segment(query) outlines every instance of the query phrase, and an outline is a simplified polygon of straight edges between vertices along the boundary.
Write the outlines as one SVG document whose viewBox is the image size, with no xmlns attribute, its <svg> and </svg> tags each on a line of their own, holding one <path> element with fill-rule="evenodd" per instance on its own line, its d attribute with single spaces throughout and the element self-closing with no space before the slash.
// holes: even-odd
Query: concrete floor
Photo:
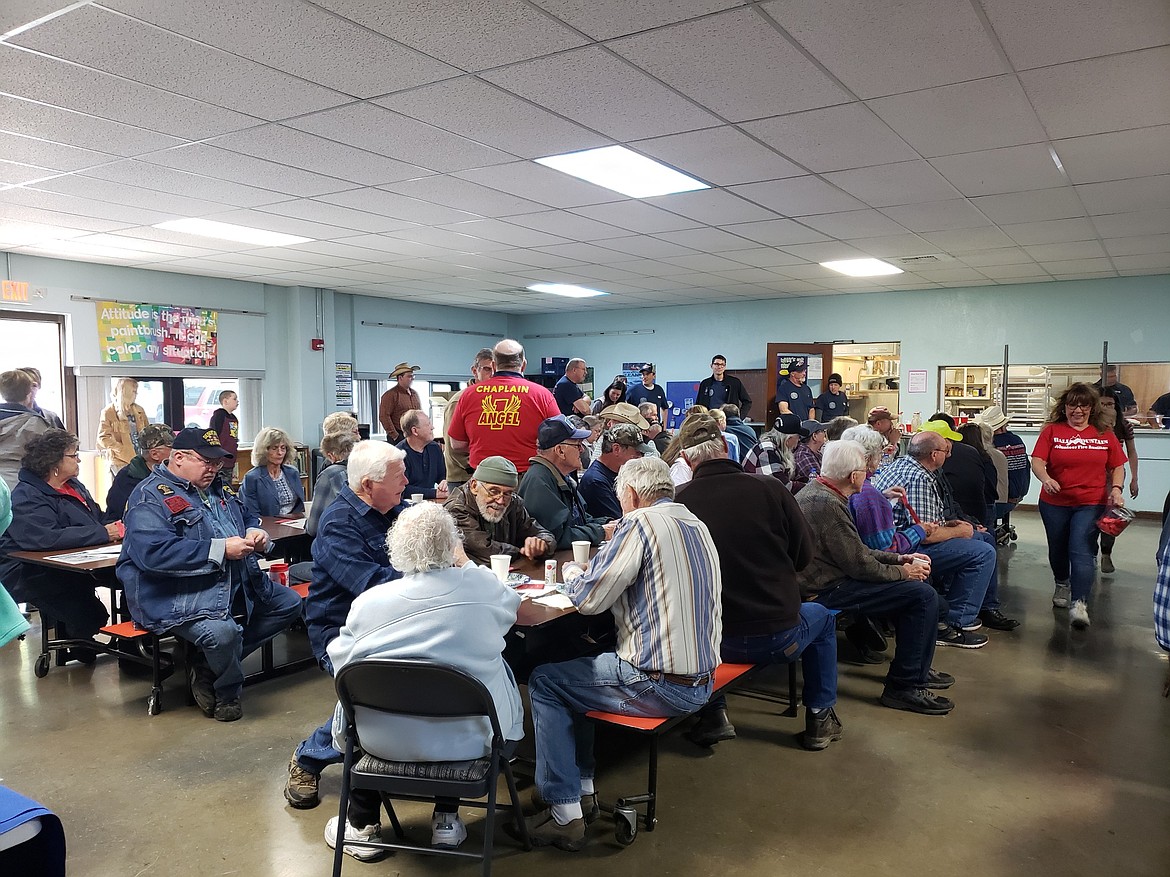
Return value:
<svg viewBox="0 0 1170 877">
<path fill-rule="evenodd" d="M 1152 639 L 1151 591 L 1158 529 L 1139 521 L 1118 541 L 1116 575 L 1097 586 L 1090 631 L 1071 634 L 1064 611 L 1053 611 L 1042 529 L 1036 515 L 1017 514 L 1020 542 L 1000 554 L 1005 608 L 1025 623 L 1017 633 L 996 633 L 981 652 L 940 649 L 934 665 L 957 676 L 955 712 L 941 719 L 894 711 L 877 705 L 883 667 L 841 665 L 839 712 L 847 737 L 820 754 L 801 751 L 794 737 L 804 720 L 778 717 L 772 704 L 733 697 L 730 708 L 740 737 L 709 752 L 692 746 L 677 732 L 662 742 L 660 826 L 625 849 L 615 844 L 607 817 L 594 826 L 589 847 L 579 855 L 550 850 L 522 854 L 502 836 L 494 873 L 591 875 L 610 863 L 625 875 L 895 875 L 956 874 L 1163 877 L 1170 873 L 1170 704 L 1159 695 L 1167 661 Z M 32 672 L 36 626 L 27 641 L 0 649 L 0 782 L 42 802 L 63 818 L 69 845 L 70 874 L 85 877 L 228 875 L 287 877 L 330 873 L 331 855 L 322 840 L 323 825 L 336 811 L 339 771 L 326 773 L 323 806 L 311 811 L 291 811 L 281 796 L 292 747 L 332 709 L 331 681 L 313 670 L 247 688 L 244 721 L 225 726 L 187 707 L 177 679 L 169 682 L 161 716 L 146 716 L 147 682 L 122 675 L 109 657 L 88 668 L 71 664 L 38 681 Z M 604 739 L 599 786 L 602 796 L 634 792 L 644 777 L 644 749 L 628 737 Z M 346 857 L 346 874 L 475 874 L 479 865 L 401 854 L 382 863 L 365 864 Z M 429 839 L 429 808 L 414 806 L 399 811 L 418 838 Z M 470 843 L 481 837 L 474 821 Z"/>
</svg>

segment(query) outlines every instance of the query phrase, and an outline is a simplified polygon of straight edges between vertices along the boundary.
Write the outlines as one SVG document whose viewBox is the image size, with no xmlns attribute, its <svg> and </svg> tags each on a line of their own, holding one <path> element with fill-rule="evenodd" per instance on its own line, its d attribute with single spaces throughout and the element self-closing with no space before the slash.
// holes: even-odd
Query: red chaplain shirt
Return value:
<svg viewBox="0 0 1170 877">
<path fill-rule="evenodd" d="M 1126 464 L 1127 458 L 1113 430 L 1109 429 L 1099 435 L 1091 425 L 1078 432 L 1065 423 L 1047 424 L 1040 433 L 1031 455 L 1045 461 L 1048 475 L 1061 485 L 1061 491 L 1055 495 L 1041 491 L 1041 500 L 1050 504 L 1067 507 L 1106 504 L 1110 487 L 1106 471 Z"/>
<path fill-rule="evenodd" d="M 544 419 L 561 414 L 559 408 L 551 392 L 541 385 L 531 382 L 516 374 L 504 372 L 466 388 L 460 396 L 450 423 L 446 426 L 446 434 L 451 438 L 469 443 L 469 462 L 473 469 L 486 457 L 500 455 L 514 463 L 522 475 L 529 467 L 529 460 L 537 451 L 537 431 Z"/>
</svg>

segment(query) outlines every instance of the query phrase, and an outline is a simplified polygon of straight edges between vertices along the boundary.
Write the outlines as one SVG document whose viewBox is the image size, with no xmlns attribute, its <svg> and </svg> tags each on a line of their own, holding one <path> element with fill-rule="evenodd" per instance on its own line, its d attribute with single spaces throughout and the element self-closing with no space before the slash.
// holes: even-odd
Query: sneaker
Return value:
<svg viewBox="0 0 1170 877">
<path fill-rule="evenodd" d="M 979 630 L 983 625 L 982 620 L 977 616 L 974 621 L 969 624 L 963 625 L 961 626 L 961 630 L 968 632 L 973 632 Z"/>
<path fill-rule="evenodd" d="M 387 856 L 388 850 L 352 845 L 350 841 L 382 843 L 380 823 L 362 828 L 356 828 L 346 820 L 343 852 L 361 861 L 376 861 Z M 325 840 L 330 849 L 335 849 L 338 821 L 338 817 L 334 816 L 327 822 L 324 832 Z"/>
<path fill-rule="evenodd" d="M 597 794 L 593 793 L 586 794 L 582 793 L 580 800 L 583 813 L 583 817 L 586 825 L 591 825 L 600 817 L 600 809 Z M 545 809 L 550 806 L 540 797 L 539 792 L 534 792 L 533 801 L 534 805 L 539 809 Z"/>
<path fill-rule="evenodd" d="M 457 813 L 446 813 L 434 812 L 432 816 L 432 829 L 431 846 L 440 849 L 454 850 L 458 848 L 467 837 L 467 830 L 465 825 Z"/>
<path fill-rule="evenodd" d="M 950 674 L 930 668 L 928 671 L 928 677 L 925 686 L 926 688 L 940 690 L 950 688 L 955 682 L 955 678 Z"/>
<path fill-rule="evenodd" d="M 1020 621 L 1007 617 L 999 609 L 993 610 L 983 610 L 979 612 L 979 617 L 985 625 L 991 629 L 1002 631 L 1008 631 L 1013 630 L 1020 626 Z"/>
<path fill-rule="evenodd" d="M 883 692 L 880 698 L 880 703 L 884 706 L 896 709 L 914 712 L 925 715 L 944 715 L 950 712 L 954 707 L 953 702 L 948 698 L 934 694 L 925 688 L 917 689 L 892 689 L 887 687 Z"/>
<path fill-rule="evenodd" d="M 936 646 L 950 646 L 968 649 L 980 649 L 989 641 L 986 635 L 967 631 L 957 626 L 952 626 L 944 630 L 940 629 L 937 635 Z"/>
<path fill-rule="evenodd" d="M 237 698 L 229 701 L 221 701 L 216 704 L 214 711 L 214 717 L 216 721 L 223 722 L 233 722 L 241 719 L 243 714 L 241 701 Z"/>
<path fill-rule="evenodd" d="M 1069 583 L 1056 582 L 1054 592 L 1052 599 L 1052 605 L 1056 608 L 1068 608 L 1070 603 L 1071 591 Z"/>
<path fill-rule="evenodd" d="M 1073 628 L 1080 630 L 1087 628 L 1090 624 L 1090 620 L 1087 608 L 1087 603 L 1083 600 L 1078 600 L 1073 603 L 1070 613 L 1070 621 Z"/>
<path fill-rule="evenodd" d="M 736 735 L 735 729 L 729 719 L 726 709 L 707 709 L 700 712 L 699 721 L 689 730 L 685 734 L 688 740 L 700 746 L 709 747 L 725 740 L 734 739 Z"/>
<path fill-rule="evenodd" d="M 566 825 L 559 825 L 553 817 L 551 809 L 546 809 L 532 816 L 527 817 L 525 821 L 530 841 L 534 847 L 554 846 L 560 849 L 573 852 L 582 850 L 586 844 L 585 823 L 583 818 L 574 819 Z M 511 823 L 507 823 L 505 830 L 512 827 Z"/>
<path fill-rule="evenodd" d="M 284 796 L 289 805 L 297 809 L 310 809 L 319 805 L 319 775 L 310 772 L 299 765 L 294 756 L 290 761 L 288 768 L 289 775 L 284 792 Z"/>
<path fill-rule="evenodd" d="M 827 748 L 831 742 L 840 740 L 843 735 L 842 726 L 833 709 L 829 707 L 818 716 L 810 709 L 806 709 L 806 728 L 801 742 L 803 747 L 808 750 L 817 751 Z"/>
<path fill-rule="evenodd" d="M 1115 573 L 1115 567 L 1112 561 L 1110 554 L 1101 554 L 1101 573 L 1107 575 Z"/>
</svg>

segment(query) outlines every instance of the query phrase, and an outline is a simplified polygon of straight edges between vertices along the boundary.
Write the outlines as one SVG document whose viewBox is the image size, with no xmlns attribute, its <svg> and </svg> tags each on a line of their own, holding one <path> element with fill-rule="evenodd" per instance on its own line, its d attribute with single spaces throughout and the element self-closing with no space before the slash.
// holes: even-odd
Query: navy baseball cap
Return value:
<svg viewBox="0 0 1170 877">
<path fill-rule="evenodd" d="M 208 459 L 234 458 L 234 455 L 224 449 L 221 445 L 218 433 L 211 429 L 202 429 L 195 427 L 189 427 L 177 432 L 171 447 L 176 450 L 191 450 Z"/>
<path fill-rule="evenodd" d="M 543 421 L 538 429 L 538 449 L 546 450 L 566 441 L 588 438 L 591 434 L 590 429 L 579 429 L 573 426 L 564 415 L 556 415 Z"/>
</svg>

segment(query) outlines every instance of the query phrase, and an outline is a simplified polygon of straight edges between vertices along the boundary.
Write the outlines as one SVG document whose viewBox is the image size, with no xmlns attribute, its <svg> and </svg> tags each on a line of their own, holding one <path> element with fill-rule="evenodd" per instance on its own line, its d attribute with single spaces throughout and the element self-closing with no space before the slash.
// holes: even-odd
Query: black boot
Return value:
<svg viewBox="0 0 1170 877">
<path fill-rule="evenodd" d="M 722 741 L 736 738 L 736 733 L 725 708 L 718 708 L 706 707 L 700 712 L 698 723 L 687 732 L 685 737 L 697 745 L 707 747 L 712 746 Z"/>
</svg>

